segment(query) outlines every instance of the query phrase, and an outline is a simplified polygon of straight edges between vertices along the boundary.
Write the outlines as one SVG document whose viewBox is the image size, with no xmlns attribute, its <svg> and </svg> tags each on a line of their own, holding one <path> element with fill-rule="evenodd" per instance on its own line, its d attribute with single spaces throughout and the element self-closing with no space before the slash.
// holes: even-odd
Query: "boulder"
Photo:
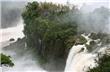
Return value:
<svg viewBox="0 0 110 72">
<path fill-rule="evenodd" d="M 14 38 L 10 38 L 9 41 L 14 41 L 15 39 Z"/>
<path fill-rule="evenodd" d="M 21 38 L 18 38 L 17 41 L 21 40 Z"/>
</svg>

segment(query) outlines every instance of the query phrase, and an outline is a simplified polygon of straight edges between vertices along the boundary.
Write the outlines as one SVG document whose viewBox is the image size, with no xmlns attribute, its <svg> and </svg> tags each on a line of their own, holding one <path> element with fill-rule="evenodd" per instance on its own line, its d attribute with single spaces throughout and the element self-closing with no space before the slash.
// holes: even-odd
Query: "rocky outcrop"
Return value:
<svg viewBox="0 0 110 72">
<path fill-rule="evenodd" d="M 14 38 L 10 38 L 9 41 L 14 41 L 15 39 Z"/>
</svg>

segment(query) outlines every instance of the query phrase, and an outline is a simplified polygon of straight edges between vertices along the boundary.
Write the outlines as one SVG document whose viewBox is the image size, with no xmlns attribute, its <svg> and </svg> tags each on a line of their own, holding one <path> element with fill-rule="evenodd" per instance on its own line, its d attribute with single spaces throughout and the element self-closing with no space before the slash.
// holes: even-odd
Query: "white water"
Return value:
<svg viewBox="0 0 110 72">
<path fill-rule="evenodd" d="M 19 54 L 13 51 L 3 51 L 3 53 L 7 54 L 5 55 L 10 55 L 12 60 L 15 65 L 13 67 L 9 67 L 3 66 L 2 69 L 3 72 L 47 72 L 40 67 L 36 58 L 33 58 L 32 54 L 30 53 L 32 52 L 26 51 L 28 52 L 24 52 L 26 53 L 20 56 L 18 56 Z"/>
<path fill-rule="evenodd" d="M 94 52 L 88 53 L 86 48 L 85 45 L 74 45 L 71 49 L 67 59 L 66 67 L 65 68 L 65 72 L 84 72 L 88 70 L 88 67 L 92 67 L 91 68 L 97 65 L 98 64 L 96 64 L 94 59 L 97 59 L 97 53 L 95 53 L 97 50 L 97 52 L 101 52 L 105 51 L 107 47 L 102 47 L 102 49 L 96 48 L 98 49 L 94 50 Z M 4 72 L 48 72 L 44 70 L 38 65 L 38 61 L 34 58 L 33 57 L 30 51 L 25 51 L 25 54 L 24 54 L 20 56 L 16 56 L 19 54 L 16 52 L 20 50 L 10 51 L 12 50 L 7 51 L 9 50 L 3 51 L 2 49 L 2 52 L 6 54 L 11 56 L 12 58 L 13 63 L 14 61 L 15 66 L 11 68 L 12 67 L 3 67 L 2 70 Z M 23 26 L 22 24 L 19 25 L 16 27 L 9 28 L 5 29 L 0 29 L 1 33 L 0 34 L 1 38 L 0 42 L 1 41 L 0 43 L 2 48 L 3 48 L 3 46 L 9 45 L 10 42 L 8 41 L 10 38 L 14 38 L 16 41 L 19 36 L 20 38 L 24 37 L 23 32 L 22 34 Z M 93 40 L 87 37 L 90 35 L 85 36 L 84 34 L 81 35 L 87 39 L 87 43 L 85 44 L 90 44 L 90 40 L 91 41 Z M 82 50 L 83 47 L 84 49 L 84 51 L 80 51 Z M 98 41 L 97 39 L 96 42 Z"/>
<path fill-rule="evenodd" d="M 107 47 L 106 46 L 101 48 L 96 48 L 93 52 L 89 53 L 88 53 L 85 45 L 75 45 L 77 46 L 74 45 L 71 49 L 68 56 L 65 69 L 65 72 L 86 72 L 90 66 L 90 68 L 92 68 L 98 65 L 95 61 L 95 59 L 98 60 L 98 55 L 97 57 L 98 53 L 99 52 L 100 52 L 104 54 Z M 93 40 L 88 37 L 90 35 L 85 36 L 87 35 L 82 34 L 82 36 L 86 38 L 87 42 L 88 43 L 85 43 L 89 45 L 90 41 L 91 41 Z M 82 48 L 84 48 L 84 51 L 81 51 Z M 99 39 L 94 41 L 97 41 L 95 42 L 99 41 Z"/>
<path fill-rule="evenodd" d="M 88 70 L 88 67 L 92 67 L 91 68 L 96 66 L 97 65 L 94 59 L 97 59 L 97 53 L 95 53 L 97 50 L 97 52 L 101 52 L 105 51 L 107 47 L 102 47 L 102 49 L 98 48 L 97 47 L 95 51 L 94 49 L 94 52 L 88 53 L 86 48 L 85 45 L 74 45 L 71 49 L 67 59 L 65 70 L 65 72 L 84 72 Z M 8 50 L 4 51 L 2 49 L 2 52 L 6 54 L 11 56 L 12 58 L 13 63 L 14 61 L 15 66 L 11 68 L 12 67 L 3 67 L 2 70 L 4 72 L 48 72 L 44 70 L 38 65 L 38 61 L 34 58 L 33 57 L 30 51 L 25 51 L 25 54 L 24 54 L 20 56 L 16 56 L 18 55 L 17 50 L 13 51 L 15 50 L 11 51 L 12 50 L 6 51 Z M 5 46 L 10 44 L 10 42 L 8 41 L 10 38 L 14 38 L 16 41 L 18 37 L 23 38 L 24 36 L 22 32 L 23 28 L 22 21 L 16 26 L 18 27 L 14 27 L 5 29 L 0 29 L 0 39 L 1 37 L 0 42 L 1 49 L 2 48 Z M 89 45 L 91 43 L 89 42 L 93 40 L 87 37 L 90 35 L 85 36 L 84 34 L 81 35 L 87 39 L 87 43 L 85 43 Z M 83 47 L 84 49 L 84 51 L 80 51 L 82 50 Z M 96 40 L 96 42 L 98 41 L 100 40 Z"/>
<path fill-rule="evenodd" d="M 95 63 L 94 59 L 95 59 L 97 55 L 95 54 L 87 53 L 85 50 L 84 52 L 80 52 L 81 48 L 85 48 L 85 46 L 83 45 L 76 45 L 78 46 L 73 46 L 71 50 L 70 51 L 69 55 L 67 59 L 67 64 L 66 65 L 65 72 L 84 72 L 86 69 L 87 71 L 87 69 L 89 66 L 94 67 L 95 65 Z"/>
<path fill-rule="evenodd" d="M 19 47 L 14 48 L 14 50 L 12 50 L 8 49 L 10 50 L 5 50 L 2 48 L 10 44 L 11 43 L 13 43 L 9 41 L 10 38 L 14 38 L 15 39 L 14 43 L 17 39 L 18 38 L 23 38 L 24 36 L 23 32 L 22 34 L 23 26 L 22 21 L 20 21 L 18 25 L 16 27 L 12 27 L 4 29 L 0 29 L 0 48 L 1 46 L 0 50 L 1 48 L 0 52 L 1 52 L 7 55 L 11 56 L 11 58 L 14 64 L 16 64 L 12 67 L 8 67 L 4 66 L 1 68 L 0 67 L 0 72 L 48 72 L 44 70 L 39 66 L 37 59 L 34 57 L 33 56 L 31 51 L 22 49 L 18 48 L 20 49 L 16 49 Z M 21 53 L 23 54 L 20 54 Z"/>
<path fill-rule="evenodd" d="M 14 38 L 16 41 L 18 37 L 19 39 L 19 37 L 22 38 L 24 37 L 24 35 L 22 31 L 23 31 L 23 23 L 22 25 L 23 21 L 21 19 L 20 21 L 16 27 L 12 27 L 3 29 L 0 29 L 0 42 L 8 41 L 10 38 Z"/>
</svg>

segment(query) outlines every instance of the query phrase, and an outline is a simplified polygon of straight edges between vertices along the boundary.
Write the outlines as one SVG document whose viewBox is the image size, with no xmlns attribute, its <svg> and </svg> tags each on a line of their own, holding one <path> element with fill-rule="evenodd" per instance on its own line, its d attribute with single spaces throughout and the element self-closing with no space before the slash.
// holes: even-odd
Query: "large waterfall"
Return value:
<svg viewBox="0 0 110 72">
<path fill-rule="evenodd" d="M 98 61 L 98 55 L 99 53 L 104 54 L 106 50 L 108 47 L 108 45 L 104 46 L 105 47 L 101 47 L 93 48 L 95 49 L 91 52 L 88 52 L 87 48 L 86 48 L 85 44 L 81 45 L 73 45 L 73 46 L 70 51 L 67 59 L 65 70 L 65 72 L 85 72 L 90 68 L 92 68 L 98 65 L 96 62 L 97 59 Z M 93 40 L 91 39 L 89 37 L 90 34 L 86 36 L 87 35 L 82 34 L 82 36 L 86 38 L 87 42 L 86 44 L 90 45 L 89 44 L 91 43 L 89 42 Z M 101 46 L 101 43 L 96 44 L 99 46 Z M 98 39 L 96 40 L 93 41 L 99 42 L 98 41 L 100 40 Z"/>
</svg>

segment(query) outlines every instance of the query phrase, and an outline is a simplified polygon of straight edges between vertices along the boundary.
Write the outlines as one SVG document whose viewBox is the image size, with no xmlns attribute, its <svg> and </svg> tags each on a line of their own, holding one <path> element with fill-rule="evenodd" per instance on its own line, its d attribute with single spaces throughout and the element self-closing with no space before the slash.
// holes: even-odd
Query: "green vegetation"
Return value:
<svg viewBox="0 0 110 72">
<path fill-rule="evenodd" d="M 28 3 L 28 5 L 27 5 L 25 10 L 22 15 L 22 16 L 24 20 L 25 25 L 24 29 L 24 33 L 26 37 L 26 40 L 28 47 L 34 48 L 38 49 L 36 50 L 41 57 L 42 58 L 46 60 L 47 62 L 49 59 L 50 58 L 56 59 L 59 58 L 64 58 L 68 55 L 65 53 L 67 48 L 65 44 L 65 41 L 70 37 L 68 36 L 73 36 L 77 34 L 77 24 L 74 22 L 73 21 L 65 22 L 65 18 L 63 18 L 68 12 L 72 12 L 76 9 L 75 8 L 71 10 L 68 6 L 64 5 L 59 5 L 61 4 L 56 5 L 56 4 L 49 3 L 43 2 L 45 3 L 31 2 L 33 3 Z M 68 16 L 67 17 L 68 19 Z"/>
<path fill-rule="evenodd" d="M 76 40 L 75 42 L 76 46 L 77 44 L 81 44 L 81 45 L 86 43 L 88 41 L 82 36 L 76 36 L 75 38 Z"/>
<path fill-rule="evenodd" d="M 1 53 L 0 56 L 0 57 L 1 62 L 0 60 L 1 64 L 2 65 L 14 66 L 14 63 L 11 61 L 10 56 L 7 56 Z"/>
<path fill-rule="evenodd" d="M 43 63 L 47 62 L 52 59 L 57 61 L 58 58 L 62 59 L 66 61 L 69 50 L 73 45 L 82 44 L 86 43 L 88 41 L 85 38 L 77 34 L 78 30 L 77 29 L 77 22 L 76 24 L 75 20 L 68 20 L 72 18 L 70 18 L 71 13 L 73 15 L 77 13 L 78 12 L 78 8 L 77 10 L 74 6 L 71 10 L 68 6 L 64 5 L 49 3 L 43 2 L 45 3 L 31 2 L 33 3 L 28 3 L 28 4 L 25 9 L 22 15 L 24 22 L 24 33 L 26 38 L 26 42 L 29 48 L 34 49 L 36 49 L 36 53 L 38 53 L 40 59 L 38 60 Z M 99 64 L 99 66 L 97 68 L 91 69 L 92 70 L 88 72 L 110 72 L 109 68 L 108 68 L 110 64 L 109 60 L 110 58 L 109 56 L 105 56 L 98 62 Z M 103 40 L 106 35 L 104 34 L 98 33 L 100 34 L 92 33 L 90 37 L 91 38 L 94 40 L 98 39 L 102 39 Z M 91 41 L 89 46 L 88 44 L 87 47 L 90 51 L 92 48 L 96 43 L 93 41 Z M 109 44 L 110 40 L 106 39 Z M 105 42 L 107 41 L 102 41 Z M 106 65 L 105 63 L 106 60 Z M 101 67 L 104 66 L 103 68 Z M 102 70 L 103 69 L 105 70 Z"/>
<path fill-rule="evenodd" d="M 83 36 L 79 35 L 80 36 L 76 35 L 74 36 L 69 36 L 69 37 L 65 42 L 65 46 L 66 44 L 67 48 L 71 48 L 73 45 L 77 45 L 80 44 L 81 45 L 86 43 L 87 41 Z"/>
<path fill-rule="evenodd" d="M 110 72 L 110 55 L 104 55 L 104 56 L 98 59 L 100 60 L 96 62 L 99 64 L 96 68 L 95 66 L 94 68 L 89 70 L 88 72 Z"/>
</svg>

